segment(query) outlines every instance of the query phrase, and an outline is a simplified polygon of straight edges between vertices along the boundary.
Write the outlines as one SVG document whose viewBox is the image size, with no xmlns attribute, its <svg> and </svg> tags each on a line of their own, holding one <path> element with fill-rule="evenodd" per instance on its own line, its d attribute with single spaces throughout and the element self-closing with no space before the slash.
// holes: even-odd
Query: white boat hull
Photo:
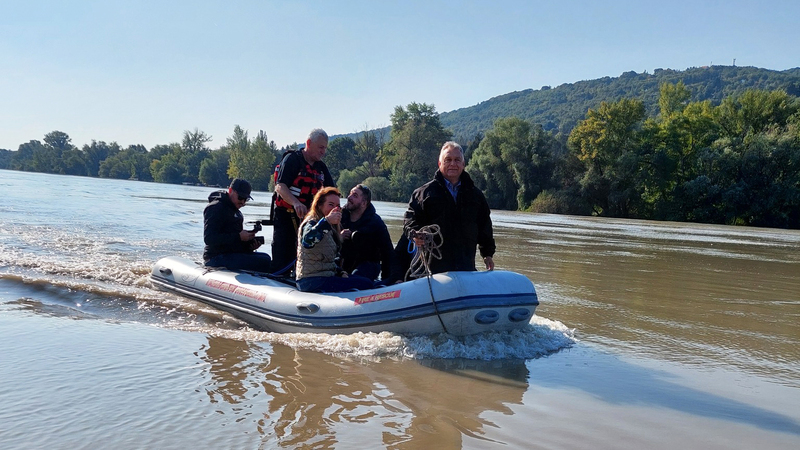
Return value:
<svg viewBox="0 0 800 450">
<path fill-rule="evenodd" d="M 322 333 L 389 332 L 405 334 L 431 334 L 445 332 L 458 336 L 490 331 L 507 331 L 526 327 L 539 304 L 534 285 L 523 275 L 508 271 L 472 272 L 449 272 L 381 288 L 337 293 L 306 293 L 281 281 L 251 273 L 212 269 L 183 258 L 168 257 L 160 260 L 153 267 L 150 279 L 157 287 L 199 300 L 225 311 L 266 331 L 286 333 Z"/>
</svg>

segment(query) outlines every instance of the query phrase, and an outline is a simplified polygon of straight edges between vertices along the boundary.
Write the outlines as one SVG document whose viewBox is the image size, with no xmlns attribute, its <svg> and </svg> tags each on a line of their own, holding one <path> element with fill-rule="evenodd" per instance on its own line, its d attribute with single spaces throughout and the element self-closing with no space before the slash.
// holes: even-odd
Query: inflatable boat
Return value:
<svg viewBox="0 0 800 450">
<path fill-rule="evenodd" d="M 424 334 L 447 333 L 460 336 L 489 331 L 507 331 L 526 327 L 539 303 L 534 286 L 524 275 L 508 271 L 447 272 L 375 289 L 334 293 L 311 293 L 299 291 L 291 280 L 275 278 L 264 274 L 216 269 L 179 257 L 169 257 L 159 260 L 153 267 L 149 280 L 157 287 L 198 300 L 230 313 L 262 330 L 274 332 L 343 334 L 359 332 L 390 332 L 402 334 Z"/>
</svg>

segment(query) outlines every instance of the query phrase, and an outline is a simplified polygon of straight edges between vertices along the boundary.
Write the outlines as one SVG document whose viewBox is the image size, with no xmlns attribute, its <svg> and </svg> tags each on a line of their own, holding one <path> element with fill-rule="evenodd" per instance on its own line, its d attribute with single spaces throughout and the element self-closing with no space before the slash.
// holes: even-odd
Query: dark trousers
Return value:
<svg viewBox="0 0 800 450">
<path fill-rule="evenodd" d="M 272 253 L 272 272 L 274 273 L 286 269 L 297 257 L 297 228 L 301 220 L 292 212 L 291 214 L 286 208 L 277 207 L 274 209 L 273 226 Z"/>
<path fill-rule="evenodd" d="M 392 261 L 390 275 L 386 281 L 390 284 L 399 281 L 404 281 L 405 275 L 410 267 L 414 254 L 409 252 L 409 240 L 403 233 L 394 249 L 394 257 Z"/>
<path fill-rule="evenodd" d="M 205 265 L 211 267 L 223 267 L 232 270 L 244 270 L 258 272 L 269 273 L 271 269 L 271 258 L 267 253 L 254 252 L 252 253 L 227 253 L 218 255 L 205 262 Z"/>
<path fill-rule="evenodd" d="M 374 262 L 363 262 L 356 267 L 349 275 L 363 277 L 371 280 L 376 281 L 381 272 L 381 267 L 380 263 Z"/>
<path fill-rule="evenodd" d="M 329 277 L 309 277 L 300 279 L 296 282 L 298 289 L 304 292 L 342 292 L 352 290 L 371 289 L 375 285 L 370 279 L 359 276 L 350 276 L 346 278 L 335 276 Z"/>
</svg>

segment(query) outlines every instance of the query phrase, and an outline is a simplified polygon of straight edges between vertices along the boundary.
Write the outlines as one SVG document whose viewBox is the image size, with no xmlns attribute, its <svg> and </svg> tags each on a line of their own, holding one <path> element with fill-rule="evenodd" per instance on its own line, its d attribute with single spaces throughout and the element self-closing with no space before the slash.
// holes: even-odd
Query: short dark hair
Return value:
<svg viewBox="0 0 800 450">
<path fill-rule="evenodd" d="M 354 187 L 360 190 L 361 190 L 363 197 L 368 201 L 366 202 L 371 203 L 372 195 L 371 189 L 367 186 L 363 184 L 358 184 Z"/>
</svg>

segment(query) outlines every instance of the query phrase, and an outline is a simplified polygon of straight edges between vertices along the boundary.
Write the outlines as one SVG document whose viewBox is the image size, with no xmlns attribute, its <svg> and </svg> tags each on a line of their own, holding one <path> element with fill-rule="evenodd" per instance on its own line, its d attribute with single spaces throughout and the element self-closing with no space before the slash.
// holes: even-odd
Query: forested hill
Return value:
<svg viewBox="0 0 800 450">
<path fill-rule="evenodd" d="M 577 123 L 585 118 L 588 109 L 596 109 L 602 101 L 612 102 L 625 98 L 634 98 L 642 100 L 649 115 L 655 116 L 658 110 L 659 86 L 664 83 L 676 84 L 681 80 L 692 93 L 691 101 L 711 100 L 715 106 L 724 98 L 751 89 L 774 90 L 784 90 L 791 95 L 800 96 L 800 67 L 782 71 L 777 71 L 752 67 L 722 66 L 711 66 L 684 70 L 656 69 L 653 74 L 646 73 L 626 72 L 618 77 L 604 77 L 599 79 L 563 84 L 554 88 L 545 86 L 537 90 L 529 89 L 501 95 L 472 106 L 440 114 L 441 123 L 453 132 L 456 140 L 466 143 L 478 134 L 490 129 L 498 118 L 514 116 L 542 126 L 549 131 L 560 131 L 567 135 Z"/>
</svg>

